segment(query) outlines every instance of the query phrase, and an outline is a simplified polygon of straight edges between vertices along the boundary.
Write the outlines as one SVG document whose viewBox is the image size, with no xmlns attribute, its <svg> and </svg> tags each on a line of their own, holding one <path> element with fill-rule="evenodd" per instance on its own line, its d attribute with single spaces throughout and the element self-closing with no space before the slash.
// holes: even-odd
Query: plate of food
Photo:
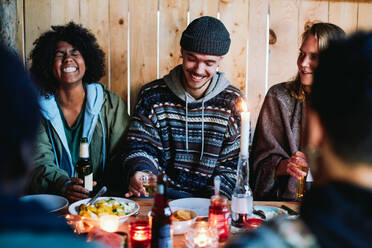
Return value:
<svg viewBox="0 0 372 248">
<path fill-rule="evenodd" d="M 288 216 L 288 212 L 285 210 L 281 208 L 271 206 L 255 205 L 254 208 L 254 210 L 258 211 L 262 211 L 264 213 L 266 221 L 278 216 Z M 262 218 L 262 216 L 260 215 L 255 214 L 257 218 Z"/>
<path fill-rule="evenodd" d="M 97 219 L 105 215 L 115 215 L 120 217 L 120 220 L 125 220 L 129 216 L 133 215 L 139 211 L 139 205 L 135 202 L 131 200 L 125 198 L 113 197 L 98 197 L 95 202 L 88 206 L 86 205 L 90 199 L 90 198 L 78 201 L 70 205 L 69 210 L 70 214 L 77 215 L 86 218 L 93 219 Z"/>
<path fill-rule="evenodd" d="M 175 200 L 169 202 L 169 206 L 170 206 L 172 212 L 174 212 L 180 209 L 186 209 L 194 211 L 199 216 L 208 216 L 210 201 L 210 199 L 204 198 L 184 198 Z"/>
</svg>

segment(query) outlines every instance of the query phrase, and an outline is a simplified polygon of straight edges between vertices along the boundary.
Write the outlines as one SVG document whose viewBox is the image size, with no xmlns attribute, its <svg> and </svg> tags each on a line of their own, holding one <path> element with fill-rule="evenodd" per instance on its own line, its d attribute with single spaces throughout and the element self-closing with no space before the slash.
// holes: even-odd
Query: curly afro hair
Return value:
<svg viewBox="0 0 372 248">
<path fill-rule="evenodd" d="M 84 59 L 86 67 L 86 71 L 83 79 L 83 83 L 90 83 L 99 81 L 105 75 L 105 54 L 99 46 L 94 35 L 85 28 L 72 22 L 70 22 L 63 26 L 52 26 L 52 30 L 43 33 L 34 43 L 34 47 L 30 54 L 31 66 L 30 71 L 34 80 L 40 89 L 42 95 L 53 95 L 56 93 L 59 83 L 55 78 L 53 74 L 53 65 L 55 56 L 56 46 L 59 41 L 64 41 L 69 43 L 81 53 Z"/>
</svg>

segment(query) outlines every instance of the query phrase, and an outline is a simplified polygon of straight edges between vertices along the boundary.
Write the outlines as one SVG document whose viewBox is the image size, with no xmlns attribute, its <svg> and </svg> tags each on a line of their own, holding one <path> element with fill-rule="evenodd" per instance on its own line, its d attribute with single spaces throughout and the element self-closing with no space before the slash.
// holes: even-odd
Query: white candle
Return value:
<svg viewBox="0 0 372 248">
<path fill-rule="evenodd" d="M 247 111 L 247 107 L 245 102 L 243 100 L 242 105 L 243 112 L 241 112 L 241 119 L 240 136 L 241 134 L 240 141 L 240 154 L 243 156 L 248 156 L 249 145 L 250 121 L 250 112 Z"/>
<path fill-rule="evenodd" d="M 116 232 L 119 226 L 119 217 L 114 215 L 105 215 L 100 217 L 100 228 L 108 232 Z"/>
</svg>

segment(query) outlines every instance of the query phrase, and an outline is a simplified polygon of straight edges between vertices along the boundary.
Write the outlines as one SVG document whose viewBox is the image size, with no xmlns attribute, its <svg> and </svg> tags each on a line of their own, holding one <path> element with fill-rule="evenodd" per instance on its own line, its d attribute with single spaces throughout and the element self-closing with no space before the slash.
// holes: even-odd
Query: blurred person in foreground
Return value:
<svg viewBox="0 0 372 248">
<path fill-rule="evenodd" d="M 314 176 L 314 185 L 305 197 L 301 209 L 300 218 L 296 220 L 277 219 L 267 225 L 262 226 L 255 231 L 249 232 L 231 242 L 227 247 L 372 247 L 372 155 L 371 151 L 372 143 L 372 32 L 355 34 L 347 39 L 336 41 L 331 41 L 329 47 L 320 54 L 319 65 L 315 72 L 313 85 L 310 97 L 310 107 L 308 115 L 308 143 L 307 153 L 309 164 Z"/>
<path fill-rule="evenodd" d="M 259 115 L 252 144 L 250 182 L 254 195 L 254 200 L 297 200 L 297 187 L 298 179 L 307 176 L 305 169 L 301 170 L 301 167 L 307 167 L 307 161 L 304 152 L 305 145 L 303 141 L 305 129 L 306 117 L 306 108 L 313 81 L 313 74 L 318 65 L 318 59 L 319 53 L 327 47 L 329 40 L 341 38 L 345 35 L 344 31 L 339 27 L 330 23 L 316 23 L 306 29 L 302 36 L 302 42 L 297 60 L 298 72 L 294 80 L 274 85 L 269 90 L 266 96 Z M 309 175 L 308 181 L 313 181 Z"/>
<path fill-rule="evenodd" d="M 121 172 L 119 167 L 114 167 L 112 161 L 117 151 L 121 150 L 128 121 L 128 116 L 126 106 L 117 94 L 108 90 L 99 81 L 105 73 L 105 54 L 99 46 L 94 35 L 85 28 L 80 25 L 71 22 L 62 26 L 52 26 L 52 30 L 43 33 L 34 43 L 34 47 L 30 54 L 32 64 L 30 68 L 31 73 L 41 92 L 40 104 L 43 116 L 40 129 L 37 137 L 34 162 L 36 166 L 32 178 L 30 193 L 47 193 L 63 195 L 71 201 L 87 198 L 89 191 L 82 186 L 82 180 L 77 177 L 75 167 L 79 157 L 80 138 L 88 137 L 90 162 L 93 168 L 93 178 L 98 185 L 97 190 L 103 185 L 107 186 L 112 192 L 121 187 L 112 188 L 123 180 L 119 177 Z"/>
<path fill-rule="evenodd" d="M 35 202 L 22 202 L 17 198 L 24 193 L 26 183 L 32 166 L 31 164 L 33 151 L 32 146 L 40 123 L 41 115 L 38 103 L 38 96 L 35 88 L 25 71 L 21 63 L 4 48 L 0 44 L 0 104 L 5 107 L 1 110 L 4 118 L 0 121 L 0 126 L 2 131 L 0 141 L 0 214 L 0 247 L 96 247 L 98 246 L 90 242 L 89 244 L 75 236 L 72 229 L 68 226 L 64 218 L 57 218 L 53 213 L 48 213 L 42 206 Z"/>
<path fill-rule="evenodd" d="M 127 148 L 123 163 L 130 182 L 127 197 L 133 195 L 138 196 L 144 193 L 143 186 L 140 180 L 146 170 L 151 171 L 154 175 L 165 171 L 169 180 L 168 197 L 175 198 L 196 196 L 201 197 L 209 197 L 214 194 L 213 181 L 218 174 L 221 178 L 221 194 L 230 198 L 236 181 L 236 170 L 240 148 L 240 103 L 244 98 L 242 92 L 233 86 L 225 76 L 223 72 L 217 70 L 230 46 L 230 35 L 224 24 L 219 20 L 213 17 L 203 16 L 192 21 L 184 31 L 180 40 L 182 59 L 182 64 L 178 65 L 162 78 L 149 83 L 142 87 L 129 127 L 127 139 Z"/>
</svg>

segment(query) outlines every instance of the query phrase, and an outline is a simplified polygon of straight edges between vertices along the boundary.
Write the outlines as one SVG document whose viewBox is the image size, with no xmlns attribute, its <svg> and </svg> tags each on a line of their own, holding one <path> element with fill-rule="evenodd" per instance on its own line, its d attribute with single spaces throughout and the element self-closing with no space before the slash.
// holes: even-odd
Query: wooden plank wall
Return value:
<svg viewBox="0 0 372 248">
<path fill-rule="evenodd" d="M 19 21 L 17 38 L 20 51 L 26 61 L 35 39 L 52 25 L 58 25 L 73 21 L 82 24 L 94 33 L 106 55 L 106 75 L 102 80 L 108 88 L 118 93 L 132 109 L 138 93 L 143 84 L 165 75 L 169 70 L 182 61 L 179 42 L 182 32 L 190 21 L 201 16 L 208 15 L 221 19 L 231 33 L 232 45 L 219 70 L 224 72 L 233 84 L 247 94 L 249 109 L 252 113 L 252 126 L 254 127 L 263 99 L 269 87 L 294 77 L 297 71 L 296 62 L 301 33 L 308 22 L 321 21 L 336 23 L 350 33 L 354 31 L 372 29 L 372 0 L 17 0 Z M 277 39 L 274 44 L 269 45 L 269 27 L 275 34 Z"/>
</svg>

